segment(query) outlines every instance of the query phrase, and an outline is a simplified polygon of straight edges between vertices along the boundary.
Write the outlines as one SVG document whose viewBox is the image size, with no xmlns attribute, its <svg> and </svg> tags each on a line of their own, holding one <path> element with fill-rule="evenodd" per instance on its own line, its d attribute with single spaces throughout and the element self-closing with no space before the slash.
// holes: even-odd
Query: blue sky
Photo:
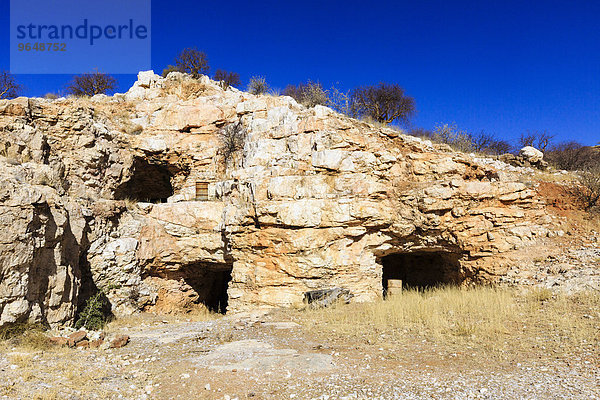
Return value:
<svg viewBox="0 0 600 400">
<path fill-rule="evenodd" d="M 182 48 L 194 46 L 207 52 L 212 70 L 220 68 L 239 72 L 245 84 L 251 75 L 264 75 L 272 86 L 281 88 L 307 79 L 318 80 L 326 87 L 337 83 L 342 89 L 383 81 L 399 83 L 416 100 L 418 111 L 412 125 L 431 129 L 440 122 L 456 122 L 460 128 L 472 131 L 482 130 L 513 141 L 523 132 L 530 130 L 546 130 L 563 140 L 577 140 L 586 144 L 600 143 L 600 2 L 590 0 L 552 1 L 401 1 L 379 2 L 353 1 L 252 2 L 246 1 L 213 2 L 153 0 L 152 5 L 152 66 L 159 74 Z M 18 80 L 26 86 L 26 95 L 33 96 L 62 90 L 71 77 L 66 75 L 17 75 Z M 8 42 L 8 0 L 0 0 L 0 69 L 9 69 Z M 119 91 L 125 91 L 135 80 L 135 75 L 119 75 Z"/>
</svg>

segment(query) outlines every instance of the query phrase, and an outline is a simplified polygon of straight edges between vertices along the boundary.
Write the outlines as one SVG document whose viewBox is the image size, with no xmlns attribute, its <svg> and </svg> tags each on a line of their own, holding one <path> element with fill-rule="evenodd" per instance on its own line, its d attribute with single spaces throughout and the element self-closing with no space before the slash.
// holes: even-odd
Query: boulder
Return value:
<svg viewBox="0 0 600 400">
<path fill-rule="evenodd" d="M 525 160 L 532 164 L 535 164 L 540 162 L 543 158 L 543 153 L 537 149 L 531 146 L 527 146 L 522 148 L 521 148 L 519 152 L 519 156 L 523 157 Z"/>
</svg>

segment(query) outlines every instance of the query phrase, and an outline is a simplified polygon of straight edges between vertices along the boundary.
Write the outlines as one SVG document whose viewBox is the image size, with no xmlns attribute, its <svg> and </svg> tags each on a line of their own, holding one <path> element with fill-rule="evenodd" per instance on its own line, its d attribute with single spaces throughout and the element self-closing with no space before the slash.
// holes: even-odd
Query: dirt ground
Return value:
<svg viewBox="0 0 600 400">
<path fill-rule="evenodd" d="M 373 342 L 367 334 L 364 340 L 350 341 L 342 335 L 305 324 L 301 311 L 258 311 L 199 321 L 175 321 L 148 314 L 121 323 L 117 330 L 132 337 L 130 343 L 121 349 L 98 350 L 61 348 L 42 351 L 5 348 L 0 355 L 0 399 L 393 399 L 600 399 L 600 362 L 599 351 L 560 358 L 539 352 L 511 353 L 503 357 L 491 356 L 481 349 L 459 348 L 417 338 L 406 337 L 399 341 L 383 337 Z"/>
</svg>

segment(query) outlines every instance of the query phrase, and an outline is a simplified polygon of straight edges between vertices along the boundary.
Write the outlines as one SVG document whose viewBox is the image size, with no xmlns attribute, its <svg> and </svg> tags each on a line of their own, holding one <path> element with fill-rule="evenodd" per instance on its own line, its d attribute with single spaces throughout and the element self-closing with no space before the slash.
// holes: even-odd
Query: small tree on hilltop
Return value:
<svg viewBox="0 0 600 400">
<path fill-rule="evenodd" d="M 10 72 L 6 71 L 0 71 L 0 99 L 11 99 L 17 97 L 20 93 L 22 89 L 21 85 L 19 85 L 14 77 Z"/>
<path fill-rule="evenodd" d="M 545 153 L 547 149 L 551 143 L 555 135 L 552 135 L 546 131 L 529 131 L 526 133 L 521 133 L 519 140 L 519 145 L 522 147 L 530 146 L 536 148 L 541 151 Z"/>
<path fill-rule="evenodd" d="M 194 78 L 198 78 L 202 75 L 206 75 L 209 71 L 209 67 L 207 55 L 203 52 L 195 48 L 185 48 L 175 59 L 175 66 L 178 71 L 188 73 Z"/>
<path fill-rule="evenodd" d="M 327 105 L 331 102 L 328 94 L 319 82 L 313 82 L 309 80 L 305 83 L 301 83 L 297 85 L 289 85 L 283 90 L 283 95 L 292 97 L 298 102 L 309 108 L 311 108 L 317 105 Z"/>
<path fill-rule="evenodd" d="M 75 76 L 67 88 L 67 92 L 75 96 L 82 97 L 88 96 L 89 97 L 99 94 L 104 94 L 115 89 L 117 85 L 116 79 L 110 75 L 96 71 L 97 72 L 88 73 L 81 75 Z"/>
<path fill-rule="evenodd" d="M 354 107 L 359 115 L 370 118 L 378 122 L 386 124 L 396 121 L 407 124 L 416 111 L 415 102 L 414 98 L 406 95 L 404 89 L 396 84 L 390 84 L 381 82 L 377 85 L 362 86 L 354 89 L 351 93 L 351 100 Z"/>
<path fill-rule="evenodd" d="M 235 87 L 241 84 L 240 76 L 238 73 L 217 69 L 214 75 L 214 79 L 220 82 L 223 88 L 226 89 L 231 86 Z"/>
<path fill-rule="evenodd" d="M 255 95 L 265 94 L 270 90 L 270 86 L 266 81 L 265 77 L 259 76 L 253 76 L 250 80 L 248 86 L 248 92 Z"/>
</svg>

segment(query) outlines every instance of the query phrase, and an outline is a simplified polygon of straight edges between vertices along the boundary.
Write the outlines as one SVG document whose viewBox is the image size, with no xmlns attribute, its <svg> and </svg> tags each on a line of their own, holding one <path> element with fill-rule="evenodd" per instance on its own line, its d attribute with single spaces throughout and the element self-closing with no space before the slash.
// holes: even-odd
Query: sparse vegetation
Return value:
<svg viewBox="0 0 600 400">
<path fill-rule="evenodd" d="M 236 87 L 241 84 L 240 76 L 237 72 L 226 71 L 221 69 L 217 69 L 214 76 L 214 80 L 218 81 L 224 89 L 226 89 L 231 86 Z"/>
<path fill-rule="evenodd" d="M 226 168 L 237 153 L 244 148 L 247 137 L 247 130 L 240 121 L 229 125 L 220 130 L 219 135 L 220 145 L 219 152 L 223 159 Z"/>
<path fill-rule="evenodd" d="M 389 124 L 395 121 L 404 124 L 408 124 L 409 120 L 416 112 L 415 99 L 406 95 L 404 89 L 396 84 L 390 84 L 381 82 L 377 85 L 364 86 L 356 88 L 350 92 L 350 97 L 353 109 L 360 116 L 368 118 L 380 123 Z"/>
<path fill-rule="evenodd" d="M 580 350 L 597 348 L 600 343 L 600 332 L 596 327 L 600 306 L 600 292 L 586 292 L 571 296 L 556 293 L 546 289 L 536 289 L 525 293 L 512 290 L 481 287 L 467 289 L 455 287 L 440 287 L 423 291 L 407 290 L 401 294 L 373 303 L 356 303 L 324 309 L 306 311 L 301 319 L 307 328 L 314 330 L 316 325 L 329 334 L 334 333 L 353 341 L 364 339 L 380 344 L 401 341 L 405 338 L 422 338 L 451 348 L 467 346 L 498 354 L 543 349 L 543 353 L 558 355 Z"/>
<path fill-rule="evenodd" d="M 190 74 L 193 78 L 197 78 L 208 73 L 209 69 L 207 54 L 195 48 L 184 48 L 175 59 L 175 70 Z M 165 72 L 163 71 L 163 77 Z"/>
<path fill-rule="evenodd" d="M 546 131 L 530 131 L 521 134 L 519 140 L 519 145 L 521 148 L 527 146 L 531 146 L 545 153 L 551 144 L 554 136 Z"/>
<path fill-rule="evenodd" d="M 329 105 L 330 101 L 329 96 L 327 91 L 323 89 L 321 83 L 310 81 L 296 85 L 289 85 L 283 90 L 282 94 L 294 98 L 299 103 L 309 108 L 319 105 Z"/>
<path fill-rule="evenodd" d="M 560 169 L 574 171 L 587 169 L 599 164 L 600 164 L 600 151 L 591 147 L 584 146 L 578 142 L 573 141 L 569 142 L 563 142 L 551 147 L 544 157 L 554 166 Z"/>
<path fill-rule="evenodd" d="M 95 72 L 83 74 L 84 75 L 75 76 L 67 88 L 68 93 L 77 97 L 90 97 L 99 94 L 105 94 L 115 89 L 117 85 L 117 82 L 115 78 L 107 74 L 96 71 Z"/>
<path fill-rule="evenodd" d="M 0 328 L 0 341 L 9 341 L 13 345 L 19 346 L 29 350 L 43 350 L 50 347 L 50 343 L 48 338 L 45 334 L 46 327 L 41 324 L 17 323 L 15 324 L 9 324 Z"/>
<path fill-rule="evenodd" d="M 108 314 L 107 309 L 110 305 L 105 295 L 102 291 L 98 291 L 95 295 L 91 296 L 86 302 L 84 309 L 79 313 L 79 317 L 75 324 L 76 328 L 84 327 L 89 330 L 98 330 L 102 329 L 108 320 Z"/>
<path fill-rule="evenodd" d="M 590 167 L 579 173 L 579 177 L 580 187 L 575 189 L 574 193 L 581 202 L 584 209 L 589 212 L 596 212 L 600 207 L 600 166 L 597 165 Z"/>
<path fill-rule="evenodd" d="M 22 86 L 18 84 L 14 76 L 10 72 L 6 71 L 0 71 L 0 99 L 11 99 L 19 96 L 22 90 Z"/>
<path fill-rule="evenodd" d="M 266 82 L 266 78 L 262 76 L 253 76 L 250 80 L 247 89 L 248 92 L 252 94 L 257 95 L 265 94 L 269 92 L 270 88 L 269 84 Z"/>
</svg>

